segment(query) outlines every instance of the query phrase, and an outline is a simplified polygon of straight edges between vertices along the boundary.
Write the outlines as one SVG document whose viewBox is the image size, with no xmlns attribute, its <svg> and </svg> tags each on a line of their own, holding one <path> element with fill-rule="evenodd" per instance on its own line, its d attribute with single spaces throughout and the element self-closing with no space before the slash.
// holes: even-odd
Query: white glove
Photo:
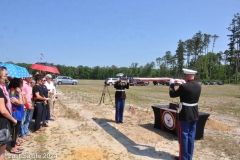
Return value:
<svg viewBox="0 0 240 160">
<path fill-rule="evenodd" d="M 170 79 L 169 84 L 171 84 L 169 85 L 174 84 L 174 79 Z"/>
<path fill-rule="evenodd" d="M 187 82 L 184 80 L 181 81 L 183 85 L 184 84 Z"/>
</svg>

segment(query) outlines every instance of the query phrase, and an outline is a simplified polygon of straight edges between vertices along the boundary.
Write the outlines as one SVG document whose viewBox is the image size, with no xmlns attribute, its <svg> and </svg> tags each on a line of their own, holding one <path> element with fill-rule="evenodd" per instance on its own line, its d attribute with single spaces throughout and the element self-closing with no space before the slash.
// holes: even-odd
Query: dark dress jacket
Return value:
<svg viewBox="0 0 240 160">
<path fill-rule="evenodd" d="M 176 91 L 174 88 L 174 84 L 171 84 L 170 87 L 171 88 L 173 89 L 169 91 L 169 93 L 170 97 L 174 98 L 175 97 L 180 97 L 180 102 L 183 102 L 189 104 L 193 104 L 198 103 L 201 92 L 201 85 L 198 83 L 194 81 L 188 81 L 187 83 L 180 85 L 178 89 Z M 182 121 L 188 121 L 197 120 L 199 116 L 198 109 L 198 105 L 192 106 L 188 106 L 182 105 L 182 108 L 179 114 L 179 120 Z"/>
<path fill-rule="evenodd" d="M 129 83 L 125 84 L 127 83 L 122 83 L 119 81 L 114 84 L 114 88 L 116 88 L 115 97 L 116 98 L 126 98 L 126 96 L 125 89 L 129 89 Z"/>
</svg>

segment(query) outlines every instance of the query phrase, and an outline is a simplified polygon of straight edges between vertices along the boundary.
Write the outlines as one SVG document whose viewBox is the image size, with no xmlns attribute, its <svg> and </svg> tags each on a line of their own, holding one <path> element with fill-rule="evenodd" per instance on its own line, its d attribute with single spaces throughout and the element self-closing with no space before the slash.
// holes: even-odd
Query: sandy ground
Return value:
<svg viewBox="0 0 240 160">
<path fill-rule="evenodd" d="M 25 142 L 23 146 L 24 150 L 21 155 L 6 154 L 7 159 L 46 159 L 69 160 L 143 160 L 162 159 L 169 160 L 173 159 L 173 156 L 177 156 L 179 151 L 177 139 L 175 135 L 162 131 L 153 127 L 154 116 L 152 110 L 146 112 L 135 110 L 135 114 L 132 115 L 127 106 L 126 106 L 124 114 L 124 124 L 116 124 L 114 121 L 114 116 L 115 112 L 113 106 L 109 105 L 101 104 L 80 103 L 76 100 L 67 95 L 63 95 L 63 93 L 59 92 L 59 99 L 56 105 L 56 114 L 55 121 L 50 121 L 44 132 L 38 135 L 32 136 L 31 140 Z M 226 125 L 215 119 L 216 117 L 212 116 L 207 122 L 204 135 L 213 134 L 227 135 L 231 134 L 236 136 L 239 142 L 240 129 L 238 128 L 233 129 L 230 125 Z M 214 154 L 209 148 L 203 148 L 202 144 L 206 139 L 195 141 L 195 146 L 194 159 L 206 160 L 207 159 L 232 159 L 223 154 L 219 155 Z M 73 112 L 69 113 L 69 110 L 73 111 L 77 114 L 79 114 L 79 118 L 73 118 Z M 236 155 L 235 157 L 240 157 L 240 155 Z"/>
</svg>

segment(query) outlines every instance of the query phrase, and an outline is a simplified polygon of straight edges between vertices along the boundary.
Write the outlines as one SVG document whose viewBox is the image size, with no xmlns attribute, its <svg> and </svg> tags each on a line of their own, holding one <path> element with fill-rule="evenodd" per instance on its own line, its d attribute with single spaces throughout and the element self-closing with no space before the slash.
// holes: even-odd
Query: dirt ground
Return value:
<svg viewBox="0 0 240 160">
<path fill-rule="evenodd" d="M 177 138 L 175 135 L 156 129 L 153 126 L 154 115 L 152 110 L 145 111 L 141 111 L 136 108 L 134 114 L 131 113 L 129 109 L 129 105 L 126 106 L 124 114 L 124 123 L 120 124 L 116 124 L 114 120 L 115 109 L 112 105 L 100 104 L 94 104 L 86 102 L 81 103 L 71 95 L 63 93 L 59 91 L 59 99 L 56 104 L 55 115 L 55 121 L 49 121 L 49 127 L 45 127 L 45 131 L 41 134 L 32 136 L 31 140 L 25 142 L 23 146 L 24 150 L 21 155 L 13 155 L 6 152 L 6 159 L 41 159 L 72 160 L 147 160 L 158 159 L 171 160 L 173 157 L 178 155 L 179 150 Z M 204 160 L 209 159 L 214 160 L 225 159 L 238 159 L 240 156 L 237 151 L 235 156 L 230 157 L 224 154 L 224 152 L 217 154 L 211 150 L 211 145 L 203 145 L 206 143 L 211 142 L 212 138 L 219 138 L 230 135 L 239 143 L 240 132 L 239 128 L 234 127 L 234 122 L 230 125 L 225 124 L 220 120 L 228 117 L 222 117 L 219 119 L 216 115 L 212 115 L 207 121 L 204 133 L 204 139 L 195 141 L 194 159 L 199 160 Z"/>
</svg>

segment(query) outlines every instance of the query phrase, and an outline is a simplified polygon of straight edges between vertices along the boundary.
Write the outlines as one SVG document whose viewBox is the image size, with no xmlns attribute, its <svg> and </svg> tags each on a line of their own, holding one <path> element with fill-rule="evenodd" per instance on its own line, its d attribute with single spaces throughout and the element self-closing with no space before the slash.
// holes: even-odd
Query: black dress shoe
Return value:
<svg viewBox="0 0 240 160">
<path fill-rule="evenodd" d="M 179 160 L 179 156 L 174 156 L 174 160 Z"/>
<path fill-rule="evenodd" d="M 117 121 L 115 122 L 118 124 L 121 122 Z"/>
<path fill-rule="evenodd" d="M 118 122 L 122 123 L 124 122 L 120 121 Z"/>
</svg>

